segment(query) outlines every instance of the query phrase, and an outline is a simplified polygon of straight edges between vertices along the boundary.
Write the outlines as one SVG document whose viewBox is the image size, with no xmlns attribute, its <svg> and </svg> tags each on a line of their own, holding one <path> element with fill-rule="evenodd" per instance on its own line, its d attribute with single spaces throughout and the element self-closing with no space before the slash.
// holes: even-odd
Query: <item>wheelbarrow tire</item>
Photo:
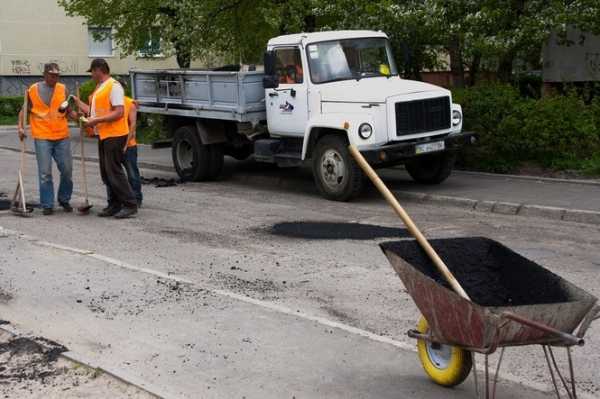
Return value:
<svg viewBox="0 0 600 399">
<path fill-rule="evenodd" d="M 456 346 L 442 345 L 440 349 L 436 350 L 431 344 L 424 340 L 418 339 L 417 344 L 419 358 L 426 373 L 433 381 L 439 385 L 447 387 L 452 387 L 461 384 L 468 376 L 472 367 L 472 353 Z M 429 329 L 427 321 L 422 317 L 418 324 L 417 330 L 422 334 L 426 334 Z"/>
</svg>

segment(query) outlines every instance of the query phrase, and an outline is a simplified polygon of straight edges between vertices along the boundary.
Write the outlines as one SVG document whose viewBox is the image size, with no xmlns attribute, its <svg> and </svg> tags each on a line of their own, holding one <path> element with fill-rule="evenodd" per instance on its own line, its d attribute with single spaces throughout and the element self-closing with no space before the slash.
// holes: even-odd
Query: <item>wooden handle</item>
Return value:
<svg viewBox="0 0 600 399">
<path fill-rule="evenodd" d="M 28 89 L 25 90 L 22 112 L 22 125 L 25 136 L 27 133 L 28 108 Z M 20 171 L 21 175 L 25 174 L 24 170 L 25 168 L 25 150 L 26 152 L 25 137 L 21 142 L 21 148 L 20 167 Z"/>
<path fill-rule="evenodd" d="M 80 98 L 80 89 L 79 82 L 76 82 L 76 95 L 79 100 L 77 103 L 78 122 L 80 130 L 81 163 L 82 173 L 82 177 L 84 188 L 85 201 L 87 206 L 89 201 L 88 198 L 87 173 L 86 172 L 85 156 L 84 145 L 85 147 L 84 136 L 84 131 L 81 118 L 79 116 L 80 108 L 79 104 Z"/>
<path fill-rule="evenodd" d="M 437 269 L 444 277 L 455 291 L 462 297 L 470 301 L 469 297 L 460 284 L 455 278 L 446 265 L 433 248 L 425 237 L 387 187 L 362 155 L 354 145 L 350 145 L 349 150 L 361 168 L 369 178 L 402 220 L 411 234 L 418 242 L 433 262 Z"/>
</svg>

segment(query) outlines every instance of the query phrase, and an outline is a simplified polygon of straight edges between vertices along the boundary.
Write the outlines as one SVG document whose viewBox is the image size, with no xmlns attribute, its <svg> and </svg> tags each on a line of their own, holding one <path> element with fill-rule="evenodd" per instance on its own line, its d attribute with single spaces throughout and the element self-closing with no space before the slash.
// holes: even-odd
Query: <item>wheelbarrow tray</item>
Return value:
<svg viewBox="0 0 600 399">
<path fill-rule="evenodd" d="M 560 344 L 560 339 L 554 334 L 502 317 L 507 312 L 570 334 L 594 309 L 597 298 L 532 261 L 527 259 L 494 240 L 481 237 L 468 237 L 464 238 L 437 239 L 429 241 L 473 301 L 469 301 L 454 293 L 415 239 L 382 243 L 381 247 L 419 309 L 428 322 L 431 335 L 436 342 L 464 347 L 483 353 L 491 353 L 499 346 L 539 344 Z"/>
</svg>

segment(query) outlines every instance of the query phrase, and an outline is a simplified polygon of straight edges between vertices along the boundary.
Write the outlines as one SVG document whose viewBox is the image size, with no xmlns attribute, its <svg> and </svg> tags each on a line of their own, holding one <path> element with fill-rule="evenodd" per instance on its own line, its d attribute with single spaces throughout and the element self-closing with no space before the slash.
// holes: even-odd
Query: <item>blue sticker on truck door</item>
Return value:
<svg viewBox="0 0 600 399">
<path fill-rule="evenodd" d="M 280 106 L 279 107 L 282 113 L 290 113 L 293 111 L 294 107 L 294 106 L 287 101 L 286 100 L 285 104 L 280 104 Z"/>
</svg>

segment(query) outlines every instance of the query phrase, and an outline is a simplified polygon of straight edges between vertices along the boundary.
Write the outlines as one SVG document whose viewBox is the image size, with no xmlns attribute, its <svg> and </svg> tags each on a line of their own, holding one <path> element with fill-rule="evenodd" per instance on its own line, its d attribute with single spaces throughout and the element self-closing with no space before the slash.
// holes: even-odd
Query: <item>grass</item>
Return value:
<svg viewBox="0 0 600 399">
<path fill-rule="evenodd" d="M 0 115 L 0 125 L 17 125 L 17 116 Z"/>
</svg>

